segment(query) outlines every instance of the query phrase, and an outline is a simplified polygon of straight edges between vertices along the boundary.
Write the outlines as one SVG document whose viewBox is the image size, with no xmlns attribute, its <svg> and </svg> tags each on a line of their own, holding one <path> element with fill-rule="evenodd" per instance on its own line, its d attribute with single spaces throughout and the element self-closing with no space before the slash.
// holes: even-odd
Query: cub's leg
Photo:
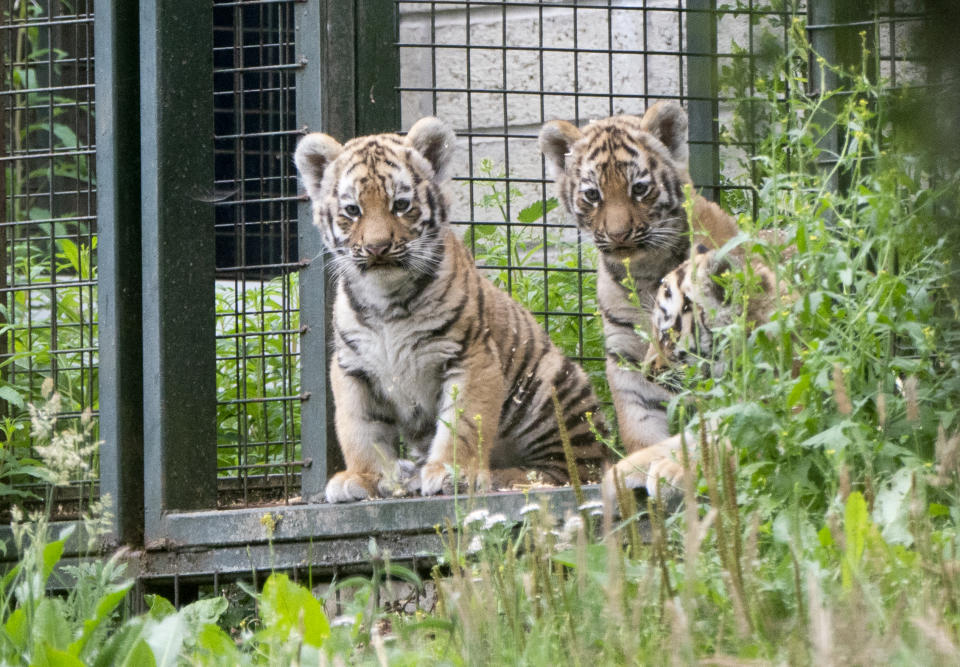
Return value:
<svg viewBox="0 0 960 667">
<path fill-rule="evenodd" d="M 682 496 L 685 470 L 682 461 L 682 438 L 685 437 L 690 455 L 693 460 L 696 444 L 696 435 L 688 431 L 685 435 L 677 434 L 662 441 L 629 454 L 608 470 L 603 481 L 603 493 L 612 501 L 616 502 L 616 488 L 614 476 L 618 478 L 621 486 L 626 489 L 636 489 L 645 488 L 649 496 L 656 497 L 659 491 L 661 498 L 669 502 Z M 692 459 L 690 465 L 695 465 Z"/>
<path fill-rule="evenodd" d="M 346 462 L 346 470 L 339 472 L 328 481 L 325 494 L 328 502 L 346 502 L 391 495 L 394 489 L 403 476 L 403 471 L 396 455 L 397 431 L 387 407 L 377 401 L 366 381 L 346 374 L 334 358 L 330 368 L 330 375 L 335 404 L 335 426 L 339 444 Z"/>
<path fill-rule="evenodd" d="M 479 491 L 490 488 L 490 474 L 489 470 L 490 450 L 495 444 L 504 394 L 502 374 L 497 356 L 485 350 L 471 356 L 459 371 L 454 371 L 443 384 L 442 405 L 438 415 L 437 429 L 431 444 L 427 460 L 421 471 L 421 493 L 426 496 L 442 492 L 453 493 L 453 466 L 458 469 L 458 484 L 472 482 Z"/>
<path fill-rule="evenodd" d="M 606 362 L 606 372 L 614 403 L 620 437 L 628 454 L 661 442 L 667 439 L 670 435 L 668 427 L 666 405 L 671 396 L 665 389 L 647 379 L 641 371 L 621 366 L 620 361 L 609 355 Z"/>
</svg>

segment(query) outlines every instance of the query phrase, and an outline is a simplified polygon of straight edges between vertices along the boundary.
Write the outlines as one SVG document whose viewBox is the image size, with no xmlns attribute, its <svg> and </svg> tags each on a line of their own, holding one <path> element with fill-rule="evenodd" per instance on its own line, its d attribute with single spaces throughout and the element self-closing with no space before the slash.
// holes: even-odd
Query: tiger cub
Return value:
<svg viewBox="0 0 960 667">
<path fill-rule="evenodd" d="M 614 403 L 620 435 L 629 456 L 616 469 L 634 470 L 637 465 L 654 482 L 663 473 L 672 482 L 678 482 L 676 471 L 669 464 L 678 445 L 677 437 L 670 438 L 666 408 L 672 392 L 647 377 L 641 367 L 648 354 L 649 339 L 637 333 L 649 330 L 656 293 L 664 277 L 688 258 L 692 242 L 710 249 L 718 248 L 739 232 L 734 220 L 711 202 L 697 196 L 687 219 L 684 188 L 691 183 L 688 172 L 687 115 L 676 102 L 660 102 L 650 107 L 642 117 L 623 115 L 592 122 L 582 129 L 560 119 L 544 124 L 538 142 L 556 183 L 559 200 L 583 230 L 591 234 L 600 253 L 597 294 L 605 334 L 606 372 Z"/>
<path fill-rule="evenodd" d="M 687 364 L 697 363 L 703 375 L 720 375 L 725 365 L 715 357 L 714 334 L 716 329 L 730 325 L 742 314 L 742 303 L 733 303 L 732 285 L 726 283 L 730 273 L 743 265 L 743 254 L 738 247 L 721 256 L 719 251 L 711 251 L 699 244 L 693 255 L 663 277 L 655 295 L 651 318 L 651 343 L 644 361 L 644 368 L 663 382 L 663 373 Z M 750 261 L 750 284 L 737 287 L 747 291 L 745 319 L 749 327 L 768 321 L 772 311 L 782 299 L 781 287 L 773 273 L 760 258 Z"/>
<path fill-rule="evenodd" d="M 469 252 L 448 223 L 446 198 L 442 189 L 455 145 L 455 134 L 436 117 L 418 120 L 406 136 L 386 134 L 355 138 L 342 145 L 329 136 L 315 132 L 304 137 L 296 149 L 295 162 L 312 204 L 314 223 L 322 235 L 337 282 L 332 318 L 334 353 L 329 372 L 335 404 L 335 428 L 347 468 L 330 478 L 325 493 L 328 502 L 343 502 L 416 491 L 426 495 L 452 491 L 456 466 L 461 480 L 482 489 L 523 480 L 531 470 L 554 482 L 567 481 L 567 471 L 552 394 L 555 390 L 574 452 L 580 464 L 598 466 L 605 452 L 592 434 L 587 412 L 599 416 L 597 399 L 583 370 L 562 355 L 530 313 L 480 275 Z M 412 461 L 398 456 L 401 442 Z"/>
</svg>

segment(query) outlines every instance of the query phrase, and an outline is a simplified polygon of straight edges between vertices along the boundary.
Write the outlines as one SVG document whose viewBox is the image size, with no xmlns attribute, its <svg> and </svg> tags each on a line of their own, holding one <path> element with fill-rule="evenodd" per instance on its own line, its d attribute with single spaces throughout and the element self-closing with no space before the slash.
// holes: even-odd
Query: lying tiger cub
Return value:
<svg viewBox="0 0 960 667">
<path fill-rule="evenodd" d="M 646 369 L 655 375 L 687 363 L 699 363 L 708 376 L 722 373 L 722 360 L 712 364 L 714 355 L 713 343 L 715 330 L 732 324 L 741 314 L 740 307 L 731 303 L 731 294 L 725 290 L 723 276 L 731 272 L 740 261 L 743 254 L 735 250 L 729 255 L 723 255 L 700 244 L 692 257 L 686 260 L 662 279 L 655 296 L 651 317 L 651 343 L 643 363 Z M 747 301 L 746 321 L 752 326 L 766 322 L 779 301 L 777 280 L 769 268 L 759 260 L 751 262 L 751 269 L 756 281 Z"/>
<path fill-rule="evenodd" d="M 342 145 L 326 134 L 305 135 L 296 149 L 295 162 L 312 203 L 314 222 L 322 235 L 338 285 L 332 316 L 334 351 L 329 373 L 335 404 L 335 429 L 348 468 L 330 478 L 325 490 L 329 503 L 418 491 L 425 495 L 451 490 L 465 480 L 480 489 L 523 481 L 532 470 L 548 481 L 565 482 L 569 475 L 560 434 L 564 426 L 583 475 L 591 465 L 597 470 L 606 453 L 594 436 L 586 413 L 599 414 L 597 401 L 584 370 L 563 356 L 531 314 L 481 275 L 462 241 L 452 231 L 443 187 L 457 137 L 437 118 L 423 118 L 406 135 L 386 134 L 355 138 Z M 553 396 L 559 401 L 563 424 L 559 424 Z M 401 441 L 412 461 L 399 457 Z"/>
</svg>

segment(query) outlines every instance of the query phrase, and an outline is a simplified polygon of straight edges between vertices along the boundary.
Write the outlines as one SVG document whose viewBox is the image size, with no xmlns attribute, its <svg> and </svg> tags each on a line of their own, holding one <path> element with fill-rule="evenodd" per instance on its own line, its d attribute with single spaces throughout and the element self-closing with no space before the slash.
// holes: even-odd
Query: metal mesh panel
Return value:
<svg viewBox="0 0 960 667">
<path fill-rule="evenodd" d="M 299 326 L 297 290 L 296 183 L 291 158 L 296 142 L 294 83 L 293 1 L 265 0 L 261 2 L 214 2 L 214 24 L 217 286 L 218 462 L 222 504 L 245 504 L 261 500 L 288 499 L 297 492 L 299 467 Z"/>
<path fill-rule="evenodd" d="M 97 409 L 96 235 L 94 155 L 93 13 L 90 1 L 35 0 L 31 2 L 5 3 L 0 11 L 0 326 L 0 377 L 3 393 L 0 411 L 15 422 L 3 428 L 4 448 L 10 448 L 16 457 L 30 454 L 29 426 L 20 401 L 42 402 L 41 385 L 49 377 L 62 397 L 61 420 L 74 422 L 85 408 Z M 88 460 L 89 471 L 77 471 L 72 489 L 59 489 L 56 498 L 63 502 L 76 494 L 78 486 L 96 481 L 96 461 Z M 89 487 L 79 490 L 89 496 Z"/>
<path fill-rule="evenodd" d="M 463 2 L 398 2 L 403 126 L 408 127 L 421 115 L 436 114 L 454 125 L 462 144 L 452 190 L 454 224 L 461 225 L 478 262 L 496 282 L 533 311 L 563 350 L 586 367 L 604 396 L 602 333 L 594 296 L 596 253 L 591 243 L 556 206 L 552 185 L 546 177 L 535 137 L 545 120 L 563 118 L 578 124 L 617 113 L 639 114 L 657 99 L 686 99 L 686 17 L 683 2 L 549 3 L 489 1 Z"/>
</svg>

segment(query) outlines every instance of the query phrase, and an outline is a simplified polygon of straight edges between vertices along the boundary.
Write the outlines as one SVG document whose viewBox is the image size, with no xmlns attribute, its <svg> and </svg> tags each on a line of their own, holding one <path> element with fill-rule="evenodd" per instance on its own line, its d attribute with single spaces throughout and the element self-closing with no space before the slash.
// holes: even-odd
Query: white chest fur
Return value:
<svg viewBox="0 0 960 667">
<path fill-rule="evenodd" d="M 377 398 L 396 420 L 397 425 L 406 438 L 419 433 L 425 436 L 424 430 L 435 423 L 443 397 L 441 393 L 445 373 L 461 351 L 461 346 L 453 337 L 433 335 L 450 315 L 446 310 L 434 312 L 421 309 L 406 317 L 385 317 L 378 315 L 374 309 L 358 312 L 340 289 L 334 311 L 337 361 L 346 372 L 362 374 L 370 384 Z"/>
</svg>

